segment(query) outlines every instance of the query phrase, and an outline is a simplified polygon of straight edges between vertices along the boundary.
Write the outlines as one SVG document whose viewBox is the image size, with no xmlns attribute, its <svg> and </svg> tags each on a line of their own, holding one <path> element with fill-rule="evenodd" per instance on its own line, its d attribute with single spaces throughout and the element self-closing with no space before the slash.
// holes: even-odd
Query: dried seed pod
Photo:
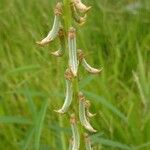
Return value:
<svg viewBox="0 0 150 150">
<path fill-rule="evenodd" d="M 91 125 L 88 121 L 88 119 L 86 117 L 85 108 L 86 110 L 85 98 L 83 94 L 83 93 L 80 92 L 79 95 L 79 115 L 80 121 L 83 127 L 84 126 L 88 131 L 92 132 L 96 132 L 96 131 Z"/>
<path fill-rule="evenodd" d="M 94 117 L 96 114 L 97 113 L 93 114 L 89 111 L 89 109 L 91 105 L 90 101 L 88 100 L 86 100 L 85 103 L 87 116 L 90 118 Z"/>
<path fill-rule="evenodd" d="M 86 132 L 84 135 L 85 143 L 86 150 L 92 150 L 91 141 L 89 136 Z"/>
<path fill-rule="evenodd" d="M 73 139 L 72 137 L 69 141 L 69 150 L 72 150 L 73 146 Z"/>
<path fill-rule="evenodd" d="M 64 54 L 65 50 L 65 36 L 64 29 L 61 27 L 59 30 L 58 35 L 60 42 L 60 46 L 62 47 L 58 48 L 60 49 L 54 52 L 51 52 L 51 54 L 57 57 L 60 57 Z"/>
<path fill-rule="evenodd" d="M 97 69 L 90 66 L 84 58 L 82 61 L 82 64 L 86 71 L 87 70 L 89 73 L 93 74 L 97 74 L 101 72 L 103 70 L 101 69 Z"/>
<path fill-rule="evenodd" d="M 84 4 L 83 4 L 81 0 L 72 0 L 72 1 L 74 4 L 76 8 L 79 12 L 84 13 L 88 12 L 91 8 L 91 6 L 88 7 Z"/>
<path fill-rule="evenodd" d="M 83 17 L 78 14 L 73 2 L 71 4 L 71 10 L 73 19 L 81 26 L 86 22 L 87 15 L 85 14 Z"/>
<path fill-rule="evenodd" d="M 72 26 L 69 30 L 68 39 L 69 53 L 69 66 L 74 76 L 77 76 L 78 66 L 77 54 L 76 43 L 76 32 L 74 28 Z"/>
<path fill-rule="evenodd" d="M 56 6 L 54 11 L 55 15 L 53 26 L 51 30 L 45 38 L 40 41 L 36 42 L 37 44 L 42 45 L 42 46 L 47 44 L 54 40 L 58 35 L 58 32 L 61 25 L 61 21 L 62 9 L 62 3 L 58 2 Z"/>
<path fill-rule="evenodd" d="M 101 69 L 97 69 L 90 66 L 87 62 L 85 58 L 85 56 L 82 50 L 78 50 L 78 58 L 80 62 L 85 69 L 87 71 L 92 74 L 97 74 L 101 72 L 103 70 Z"/>
<path fill-rule="evenodd" d="M 55 110 L 56 112 L 61 113 L 61 114 L 66 113 L 69 108 L 70 104 L 71 105 L 73 93 L 72 88 L 72 81 L 71 81 L 73 77 L 72 72 L 71 73 L 70 69 L 67 69 L 65 73 L 66 83 L 66 95 L 64 103 L 61 109 L 57 110 Z"/>
<path fill-rule="evenodd" d="M 73 136 L 72 149 L 73 150 L 78 150 L 80 146 L 80 137 L 77 126 L 77 122 L 76 118 L 74 114 L 72 114 L 71 117 L 70 121 L 71 125 L 71 128 Z"/>
</svg>

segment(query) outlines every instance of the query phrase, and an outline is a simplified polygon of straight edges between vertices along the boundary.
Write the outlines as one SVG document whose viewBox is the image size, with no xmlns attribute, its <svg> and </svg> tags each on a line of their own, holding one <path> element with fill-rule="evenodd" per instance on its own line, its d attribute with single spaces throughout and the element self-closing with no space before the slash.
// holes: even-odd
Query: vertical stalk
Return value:
<svg viewBox="0 0 150 150">
<path fill-rule="evenodd" d="M 67 149 L 65 137 L 65 135 L 63 131 L 60 132 L 62 146 L 62 149 L 65 150 Z M 63 121 L 62 116 L 59 116 L 59 122 L 61 127 L 63 127 Z"/>
<path fill-rule="evenodd" d="M 64 19 L 64 23 L 66 32 L 68 32 L 69 27 L 71 27 L 71 15 L 70 2 L 72 1 L 68 0 L 63 0 L 64 8 L 64 17 L 63 15 Z"/>
<path fill-rule="evenodd" d="M 70 4 L 70 0 L 63 0 L 64 13 L 63 16 L 64 27 L 66 35 L 68 35 L 68 31 L 71 26 L 71 13 Z M 66 150 L 67 148 L 65 139 L 65 135 L 62 131 L 61 133 L 61 139 L 63 150 Z M 62 118 L 61 117 L 63 116 L 60 116 L 59 119 L 60 125 L 63 127 L 64 124 Z M 66 49 L 68 49 L 67 38 L 66 40 L 66 46 L 65 44 Z"/>
<path fill-rule="evenodd" d="M 73 100 L 74 106 L 73 104 L 74 108 L 74 112 L 76 115 L 77 117 L 78 115 L 78 95 L 79 91 L 78 86 L 78 77 L 75 77 L 73 81 L 73 94 L 74 92 L 73 96 Z"/>
<path fill-rule="evenodd" d="M 64 22 L 65 30 L 68 36 L 68 34 L 69 28 L 72 27 L 72 14 L 70 5 L 71 1 L 72 0 L 63 0 L 64 8 Z M 74 76 L 73 83 L 73 107 L 74 105 L 73 110 L 75 112 L 73 112 L 78 119 L 78 95 L 79 91 L 78 84 L 78 76 L 76 76 L 75 78 Z M 68 50 L 68 47 L 67 48 Z"/>
</svg>

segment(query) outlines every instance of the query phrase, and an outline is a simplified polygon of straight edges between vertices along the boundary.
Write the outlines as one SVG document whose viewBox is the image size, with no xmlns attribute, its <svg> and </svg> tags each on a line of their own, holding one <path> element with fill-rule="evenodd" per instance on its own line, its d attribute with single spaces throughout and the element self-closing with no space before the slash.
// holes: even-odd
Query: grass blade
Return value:
<svg viewBox="0 0 150 150">
<path fill-rule="evenodd" d="M 123 144 L 119 142 L 115 141 L 102 138 L 99 138 L 93 137 L 92 141 L 93 139 L 93 142 L 98 143 L 103 145 L 112 147 L 117 148 L 119 148 L 123 150 L 134 150 L 136 149 L 132 148 L 129 146 L 125 144 Z"/>
<path fill-rule="evenodd" d="M 35 70 L 40 69 L 40 66 L 36 65 L 29 65 L 31 66 L 27 66 L 19 67 L 14 69 L 7 73 L 9 74 L 16 73 L 28 72 L 32 71 L 31 72 Z"/>
<path fill-rule="evenodd" d="M 0 123 L 5 124 L 14 124 L 12 123 L 19 124 L 32 124 L 32 122 L 25 118 L 16 116 L 0 116 Z"/>
<path fill-rule="evenodd" d="M 37 114 L 35 105 L 33 101 L 32 97 L 30 93 L 30 91 L 27 85 L 26 84 L 25 91 L 25 95 L 27 98 L 28 103 L 31 113 L 32 111 L 33 117 L 34 119 L 36 115 Z"/>
<path fill-rule="evenodd" d="M 27 150 L 29 146 L 29 145 L 31 142 L 34 132 L 35 131 L 33 127 L 32 127 L 27 134 L 27 135 L 24 141 L 23 142 L 22 150 Z"/>
<path fill-rule="evenodd" d="M 39 150 L 40 144 L 40 138 L 42 130 L 44 120 L 46 113 L 46 111 L 48 106 L 48 102 L 46 99 L 43 103 L 43 104 L 39 113 L 38 114 L 36 120 L 37 118 L 36 122 L 35 133 L 35 150 Z"/>
</svg>

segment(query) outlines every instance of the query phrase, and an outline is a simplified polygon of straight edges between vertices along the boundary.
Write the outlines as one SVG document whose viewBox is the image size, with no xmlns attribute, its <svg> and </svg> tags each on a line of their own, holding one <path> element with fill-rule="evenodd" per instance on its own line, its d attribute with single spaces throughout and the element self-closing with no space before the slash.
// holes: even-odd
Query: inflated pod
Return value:
<svg viewBox="0 0 150 150">
<path fill-rule="evenodd" d="M 71 71 L 69 70 L 71 69 L 67 69 L 65 73 L 66 83 L 66 94 L 64 103 L 61 109 L 57 110 L 55 110 L 56 112 L 61 113 L 61 114 L 66 113 L 69 108 L 69 107 L 71 104 L 73 95 L 72 84 L 72 80 L 73 76 Z"/>
<path fill-rule="evenodd" d="M 93 150 L 92 147 L 90 138 L 88 134 L 86 132 L 84 135 L 85 146 L 86 150 Z"/>
<path fill-rule="evenodd" d="M 83 94 L 83 93 L 80 92 L 79 95 L 79 116 L 82 127 L 83 125 L 88 131 L 92 132 L 96 132 L 96 131 L 91 125 L 88 120 L 86 116 L 86 110 L 85 112 L 86 109 L 85 98 Z"/>
<path fill-rule="evenodd" d="M 101 72 L 103 70 L 101 69 L 97 69 L 90 66 L 87 62 L 85 58 L 85 56 L 82 50 L 78 50 L 78 57 L 79 61 L 85 69 L 87 71 L 92 74 L 97 74 Z"/>
<path fill-rule="evenodd" d="M 71 10 L 73 19 L 81 26 L 86 22 L 87 15 L 85 14 L 83 17 L 79 15 L 75 7 L 73 1 L 71 4 Z"/>
<path fill-rule="evenodd" d="M 51 54 L 57 57 L 60 57 L 64 54 L 65 50 L 65 33 L 63 28 L 61 27 L 59 30 L 58 35 L 60 42 L 60 47 L 57 51 L 51 52 Z"/>
<path fill-rule="evenodd" d="M 71 125 L 71 128 L 73 137 L 72 146 L 72 150 L 79 150 L 80 144 L 80 137 L 77 125 L 77 121 L 75 115 L 73 114 L 72 113 L 70 121 Z"/>
<path fill-rule="evenodd" d="M 71 27 L 69 30 L 68 38 L 68 42 L 69 54 L 69 66 L 74 76 L 77 76 L 78 66 L 77 54 L 76 43 L 76 33 L 75 28 Z"/>
<path fill-rule="evenodd" d="M 55 8 L 54 13 L 55 13 L 54 22 L 52 28 L 49 32 L 47 36 L 43 39 L 40 41 L 36 42 L 37 44 L 42 45 L 42 46 L 47 44 L 54 40 L 58 35 L 59 30 L 61 25 L 61 21 L 62 9 L 62 3 L 58 2 Z"/>
<path fill-rule="evenodd" d="M 83 4 L 81 0 L 72 0 L 72 1 L 74 4 L 76 8 L 79 12 L 84 13 L 88 12 L 91 8 L 91 6 L 88 7 L 84 4 Z"/>
</svg>

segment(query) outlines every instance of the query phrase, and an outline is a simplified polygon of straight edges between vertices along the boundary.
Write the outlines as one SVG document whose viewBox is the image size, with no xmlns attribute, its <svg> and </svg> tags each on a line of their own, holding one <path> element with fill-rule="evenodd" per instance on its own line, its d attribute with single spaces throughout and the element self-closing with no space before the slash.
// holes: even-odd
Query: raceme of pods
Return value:
<svg viewBox="0 0 150 150">
<path fill-rule="evenodd" d="M 78 80 L 79 76 L 78 69 L 80 64 L 87 72 L 88 72 L 92 74 L 98 74 L 103 70 L 101 69 L 97 69 L 92 67 L 87 63 L 84 52 L 82 50 L 78 49 L 77 50 L 76 35 L 76 31 L 78 30 L 71 26 L 66 29 L 66 22 L 69 20 L 66 20 L 65 13 L 63 3 L 59 2 L 58 2 L 54 10 L 54 22 L 52 28 L 49 32 L 45 38 L 40 41 L 36 42 L 38 44 L 43 46 L 44 45 L 48 44 L 56 39 L 60 40 L 59 41 L 59 49 L 50 53 L 55 56 L 59 57 L 63 56 L 66 51 L 67 50 L 68 50 L 67 54 L 69 55 L 67 68 L 65 74 L 66 89 L 65 98 L 63 104 L 61 108 L 57 110 L 54 111 L 61 114 L 62 114 L 73 112 L 73 114 L 71 113 L 70 122 L 72 134 L 70 141 L 69 148 L 71 150 L 79 150 L 80 146 L 80 135 L 82 134 L 84 135 L 85 149 L 88 150 L 92 150 L 92 147 L 90 138 L 89 134 L 85 133 L 81 133 L 79 132 L 83 132 L 83 130 L 79 130 L 80 128 L 78 127 L 83 127 L 86 132 L 90 132 L 93 133 L 97 131 L 91 126 L 90 122 L 90 118 L 95 116 L 97 114 L 93 114 L 90 112 L 90 108 L 91 104 L 89 100 L 87 100 L 83 93 L 78 90 L 78 88 L 73 88 L 77 85 L 78 87 Z M 70 0 L 70 12 L 73 20 L 79 24 L 79 26 L 83 25 L 86 21 L 87 17 L 87 12 L 91 9 L 90 5 L 89 7 L 84 4 L 83 4 L 81 0 Z M 75 112 L 72 108 L 76 108 Z M 74 104 L 73 101 L 77 101 Z M 74 82 L 76 79 L 77 83 Z M 73 105 L 77 105 L 78 106 L 73 106 Z M 81 125 L 79 126 L 79 122 Z M 77 96 L 74 95 L 79 95 Z"/>
</svg>

